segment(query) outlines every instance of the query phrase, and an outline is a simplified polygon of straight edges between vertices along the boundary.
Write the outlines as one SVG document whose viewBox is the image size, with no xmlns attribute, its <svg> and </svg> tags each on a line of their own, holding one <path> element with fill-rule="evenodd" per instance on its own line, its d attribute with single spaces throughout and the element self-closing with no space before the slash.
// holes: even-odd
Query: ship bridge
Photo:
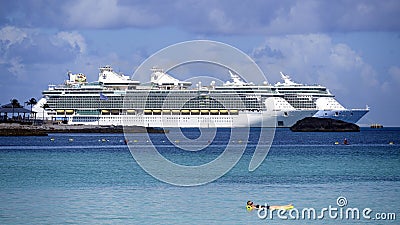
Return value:
<svg viewBox="0 0 400 225">
<path fill-rule="evenodd" d="M 154 67 L 150 70 L 152 71 L 151 77 L 151 81 L 152 85 L 156 86 L 163 89 L 186 89 L 192 85 L 192 83 L 191 82 L 181 81 L 164 72 L 163 70 L 159 68 Z"/>
<path fill-rule="evenodd" d="M 129 76 L 124 75 L 120 73 L 116 73 L 111 66 L 108 65 L 103 67 L 99 68 L 100 72 L 98 77 L 98 81 L 104 85 L 104 86 L 112 89 L 121 90 L 132 89 L 136 89 L 136 86 L 140 85 L 140 82 L 138 81 L 131 80 Z"/>
</svg>

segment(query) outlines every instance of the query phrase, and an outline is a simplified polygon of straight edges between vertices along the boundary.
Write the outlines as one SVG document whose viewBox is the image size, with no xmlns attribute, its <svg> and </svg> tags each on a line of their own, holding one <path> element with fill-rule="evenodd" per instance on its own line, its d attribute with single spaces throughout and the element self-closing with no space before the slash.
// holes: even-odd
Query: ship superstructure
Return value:
<svg viewBox="0 0 400 225">
<path fill-rule="evenodd" d="M 296 109 L 301 110 L 309 110 L 314 109 L 318 110 L 314 116 L 314 117 L 325 118 L 330 118 L 340 120 L 351 123 L 357 123 L 369 110 L 368 106 L 364 109 L 348 109 L 343 106 L 336 100 L 334 95 L 325 87 L 320 85 L 306 85 L 294 82 L 289 76 L 284 74 L 281 71 L 281 77 L 284 82 L 275 84 L 273 90 L 274 90 L 282 94 L 285 100 Z"/>
</svg>

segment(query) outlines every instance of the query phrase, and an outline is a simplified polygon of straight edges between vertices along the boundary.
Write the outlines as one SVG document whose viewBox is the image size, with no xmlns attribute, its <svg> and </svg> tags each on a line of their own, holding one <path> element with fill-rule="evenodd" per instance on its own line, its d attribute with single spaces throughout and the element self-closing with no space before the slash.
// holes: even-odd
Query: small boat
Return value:
<svg viewBox="0 0 400 225">
<path fill-rule="evenodd" d="M 375 124 L 371 124 L 370 127 L 371 128 L 383 128 L 383 125 L 382 124 L 374 123 Z"/>
</svg>

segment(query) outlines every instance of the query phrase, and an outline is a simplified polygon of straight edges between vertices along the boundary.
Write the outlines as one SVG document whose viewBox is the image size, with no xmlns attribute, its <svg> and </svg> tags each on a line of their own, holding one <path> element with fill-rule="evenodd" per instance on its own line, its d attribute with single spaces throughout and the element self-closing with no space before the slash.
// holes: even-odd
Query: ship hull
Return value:
<svg viewBox="0 0 400 225">
<path fill-rule="evenodd" d="M 312 117 L 325 118 L 329 118 L 339 120 L 350 123 L 357 123 L 365 114 L 369 112 L 369 110 L 367 109 L 347 109 L 343 110 L 320 110 Z"/>
<path fill-rule="evenodd" d="M 106 115 L 96 115 L 90 116 L 72 115 L 56 118 L 58 117 L 47 118 L 54 121 L 59 121 L 61 120 L 70 125 L 79 125 L 79 124 L 100 126 L 134 126 L 172 128 L 172 127 L 191 128 L 226 128 L 249 127 L 290 127 L 299 120 L 312 115 L 317 111 L 314 110 L 298 110 L 294 111 L 269 111 L 241 112 L 237 115 Z"/>
</svg>

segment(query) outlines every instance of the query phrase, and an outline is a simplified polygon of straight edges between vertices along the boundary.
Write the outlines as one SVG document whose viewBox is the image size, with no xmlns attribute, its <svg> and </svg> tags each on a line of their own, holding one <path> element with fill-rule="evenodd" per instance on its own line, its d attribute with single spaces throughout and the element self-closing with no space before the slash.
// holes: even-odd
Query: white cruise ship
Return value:
<svg viewBox="0 0 400 225">
<path fill-rule="evenodd" d="M 100 71 L 97 82 L 88 83 L 84 74 L 76 74 L 68 73 L 69 79 L 62 85 L 49 85 L 48 90 L 43 91 L 43 97 L 32 109 L 37 112 L 37 118 L 68 124 L 131 126 L 160 127 L 254 127 L 289 127 L 302 118 L 314 115 L 317 110 L 313 109 L 296 109 L 285 100 L 283 95 L 273 90 L 270 85 L 257 85 L 243 82 L 239 76 L 231 73 L 232 80 L 218 86 L 213 82 L 205 87 L 200 83 L 193 85 L 189 82 L 181 81 L 174 78 L 160 69 L 153 68 L 149 83 L 145 84 L 132 80 L 127 76 L 114 72 L 110 66 L 100 67 Z"/>
<path fill-rule="evenodd" d="M 318 85 L 306 85 L 293 82 L 289 76 L 284 74 L 281 71 L 281 76 L 284 82 L 275 84 L 273 90 L 274 90 L 284 95 L 284 99 L 296 109 L 303 110 L 318 110 L 313 117 L 326 118 L 330 118 L 340 120 L 351 123 L 357 123 L 365 114 L 369 112 L 369 108 L 368 106 L 364 109 L 347 109 L 338 102 L 326 87 Z"/>
</svg>

